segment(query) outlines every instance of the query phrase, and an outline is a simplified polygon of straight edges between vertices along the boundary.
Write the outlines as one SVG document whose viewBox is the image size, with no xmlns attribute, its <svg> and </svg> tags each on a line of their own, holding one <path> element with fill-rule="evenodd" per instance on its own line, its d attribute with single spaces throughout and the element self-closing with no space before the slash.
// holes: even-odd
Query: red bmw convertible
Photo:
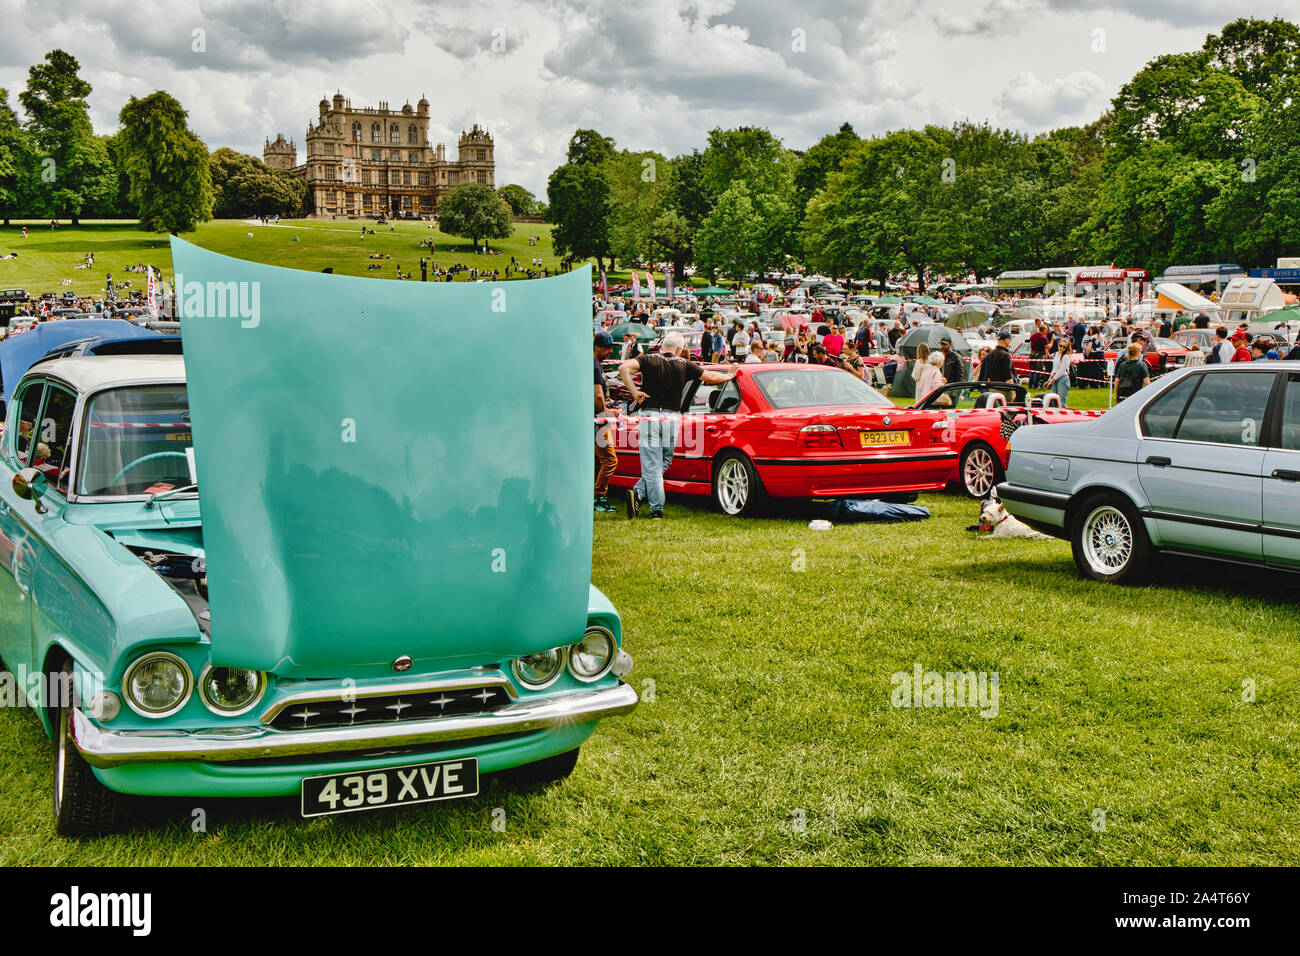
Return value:
<svg viewBox="0 0 1300 956">
<path fill-rule="evenodd" d="M 820 365 L 763 363 L 739 365 L 735 379 L 714 387 L 692 382 L 682 397 L 682 423 L 674 458 L 665 478 L 666 491 L 713 497 L 725 514 L 750 515 L 769 499 L 905 496 L 944 487 L 956 467 L 957 453 L 945 444 L 946 413 L 902 408 L 846 371 Z M 613 430 L 618 463 L 612 486 L 630 488 L 641 474 L 636 432 L 639 418 L 634 412 L 620 417 Z"/>
</svg>

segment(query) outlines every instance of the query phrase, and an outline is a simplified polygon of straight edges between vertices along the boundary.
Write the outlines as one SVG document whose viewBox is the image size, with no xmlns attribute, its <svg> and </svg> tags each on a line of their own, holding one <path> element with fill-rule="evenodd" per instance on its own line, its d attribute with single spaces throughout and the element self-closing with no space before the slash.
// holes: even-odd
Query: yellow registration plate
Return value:
<svg viewBox="0 0 1300 956">
<path fill-rule="evenodd" d="M 904 445 L 909 443 L 908 430 L 890 430 L 886 431 L 860 431 L 860 442 L 863 447 L 886 445 Z"/>
</svg>

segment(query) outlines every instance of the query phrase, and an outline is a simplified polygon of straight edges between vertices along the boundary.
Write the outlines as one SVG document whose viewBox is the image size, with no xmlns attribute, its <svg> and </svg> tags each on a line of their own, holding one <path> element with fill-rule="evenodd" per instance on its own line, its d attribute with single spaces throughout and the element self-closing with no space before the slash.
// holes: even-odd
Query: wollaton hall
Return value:
<svg viewBox="0 0 1300 956">
<path fill-rule="evenodd" d="M 383 216 L 427 216 L 434 213 L 440 199 L 456 185 L 478 182 L 495 188 L 492 135 L 477 125 L 459 135 L 456 161 L 447 161 L 445 144 L 430 145 L 428 138 L 429 102 L 423 96 L 414 108 L 408 103 L 394 111 L 382 100 L 377 107 L 353 108 L 350 101 L 337 92 L 332 100 L 320 99 L 318 121 L 307 124 L 305 163 L 297 165 L 297 146 L 280 135 L 264 144 L 264 161 L 269 168 L 290 171 L 306 180 L 309 211 L 314 218 L 367 218 Z"/>
</svg>

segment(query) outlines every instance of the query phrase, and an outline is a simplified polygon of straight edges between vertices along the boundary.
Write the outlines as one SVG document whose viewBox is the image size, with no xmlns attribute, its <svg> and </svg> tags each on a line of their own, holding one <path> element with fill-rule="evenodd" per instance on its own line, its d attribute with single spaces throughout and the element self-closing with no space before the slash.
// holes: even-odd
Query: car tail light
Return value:
<svg viewBox="0 0 1300 956">
<path fill-rule="evenodd" d="M 837 429 L 833 425 L 825 424 L 811 424 L 799 430 L 797 443 L 799 447 L 814 448 L 843 448 Z"/>
</svg>

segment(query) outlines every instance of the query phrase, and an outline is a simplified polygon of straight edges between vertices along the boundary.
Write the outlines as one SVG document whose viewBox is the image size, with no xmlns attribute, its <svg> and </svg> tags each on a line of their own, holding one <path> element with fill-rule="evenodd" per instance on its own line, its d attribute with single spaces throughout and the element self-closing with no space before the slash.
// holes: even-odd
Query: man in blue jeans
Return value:
<svg viewBox="0 0 1300 956">
<path fill-rule="evenodd" d="M 625 360 L 619 370 L 621 380 L 639 406 L 638 442 L 642 475 L 635 486 L 627 491 L 627 514 L 629 519 L 636 517 L 642 502 L 650 503 L 650 518 L 662 518 L 665 499 L 663 480 L 672 460 L 679 429 L 682 398 L 686 385 L 698 379 L 704 384 L 721 384 L 735 377 L 737 371 L 720 372 L 706 369 L 684 357 L 685 341 L 680 332 L 670 331 L 663 338 L 660 351 Z M 633 382 L 633 375 L 639 371 L 641 375 L 640 387 Z"/>
</svg>

